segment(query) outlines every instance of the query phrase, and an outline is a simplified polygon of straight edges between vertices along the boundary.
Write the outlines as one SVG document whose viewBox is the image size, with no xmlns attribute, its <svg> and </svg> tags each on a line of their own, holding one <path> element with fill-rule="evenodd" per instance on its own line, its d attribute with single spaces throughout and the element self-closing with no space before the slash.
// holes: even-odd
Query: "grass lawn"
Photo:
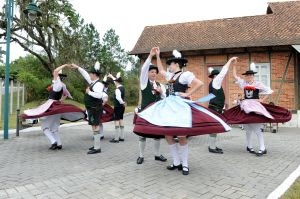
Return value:
<svg viewBox="0 0 300 199">
<path fill-rule="evenodd" d="M 17 113 L 15 110 L 12 115 L 11 113 L 9 116 L 9 129 L 14 129 L 16 128 L 17 118 Z M 27 103 L 23 106 L 22 107 L 21 106 L 20 113 L 24 113 L 22 112 L 27 109 L 36 107 L 43 103 L 43 101 L 32 101 L 34 102 Z M 83 109 L 84 109 L 84 104 L 76 102 L 77 101 L 70 100 L 66 100 L 65 103 L 67 103 L 75 105 Z M 134 110 L 135 106 L 127 106 L 125 109 L 125 111 L 126 113 L 135 111 Z M 4 123 L 3 118 L 3 114 L 2 117 L 0 121 L 0 130 L 3 130 Z"/>
<path fill-rule="evenodd" d="M 300 177 L 298 177 L 294 183 L 286 192 L 280 199 L 300 199 Z"/>
</svg>

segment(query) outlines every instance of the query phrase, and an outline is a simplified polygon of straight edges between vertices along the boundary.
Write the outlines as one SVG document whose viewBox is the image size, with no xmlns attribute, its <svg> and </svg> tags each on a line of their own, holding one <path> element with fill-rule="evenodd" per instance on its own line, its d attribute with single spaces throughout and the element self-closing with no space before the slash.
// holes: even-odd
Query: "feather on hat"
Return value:
<svg viewBox="0 0 300 199">
<path fill-rule="evenodd" d="M 100 67 L 100 62 L 98 61 L 97 60 L 95 64 L 93 68 L 92 66 L 91 69 L 90 68 L 89 73 L 93 73 L 99 76 L 101 74 Z"/>
<path fill-rule="evenodd" d="M 173 57 L 169 58 L 166 62 L 167 65 L 170 65 L 172 62 L 177 63 L 178 63 L 180 67 L 183 67 L 187 65 L 185 64 L 189 61 L 187 59 L 183 58 L 180 52 L 175 49 L 174 48 L 172 55 L 173 53 Z"/>
<path fill-rule="evenodd" d="M 215 76 L 213 75 L 217 75 L 221 72 L 219 70 L 215 69 L 214 69 L 211 67 L 208 68 L 209 74 L 210 75 L 207 77 L 212 78 Z"/>
<path fill-rule="evenodd" d="M 121 72 L 118 72 L 116 75 L 116 79 L 113 81 L 119 82 L 119 83 L 123 82 L 122 78 L 121 77 Z"/>
<path fill-rule="evenodd" d="M 258 73 L 256 71 L 256 67 L 255 63 L 251 62 L 253 63 L 251 63 L 249 68 L 251 69 L 249 70 L 248 70 L 244 73 L 241 75 L 252 75 Z"/>
</svg>

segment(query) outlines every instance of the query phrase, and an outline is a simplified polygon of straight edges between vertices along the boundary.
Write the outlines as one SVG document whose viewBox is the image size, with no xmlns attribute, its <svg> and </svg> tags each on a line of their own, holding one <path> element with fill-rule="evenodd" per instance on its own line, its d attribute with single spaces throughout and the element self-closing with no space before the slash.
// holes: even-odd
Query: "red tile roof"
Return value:
<svg viewBox="0 0 300 199">
<path fill-rule="evenodd" d="M 135 55 L 147 53 L 154 46 L 159 46 L 162 53 L 163 52 L 168 52 L 177 49 L 181 51 L 201 50 L 210 49 L 218 49 L 244 47 L 273 46 L 300 44 L 300 1 L 289 1 L 287 2 L 274 2 L 268 4 L 267 14 L 263 15 L 233 18 L 210 20 L 182 23 L 162 25 L 152 26 L 146 26 L 133 49 L 130 53 Z"/>
</svg>

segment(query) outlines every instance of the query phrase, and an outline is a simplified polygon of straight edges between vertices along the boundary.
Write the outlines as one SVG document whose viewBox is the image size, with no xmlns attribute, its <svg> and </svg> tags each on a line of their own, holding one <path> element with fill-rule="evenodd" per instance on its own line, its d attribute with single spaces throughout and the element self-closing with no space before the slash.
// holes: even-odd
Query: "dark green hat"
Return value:
<svg viewBox="0 0 300 199">
<path fill-rule="evenodd" d="M 93 67 L 89 67 L 91 68 L 87 71 L 90 73 L 93 73 L 97 75 L 98 77 L 101 73 L 100 67 L 100 63 L 97 61 Z"/>
<path fill-rule="evenodd" d="M 209 76 L 209 78 L 213 78 L 214 75 L 217 75 L 221 72 L 219 70 L 215 69 L 213 70 L 212 71 Z"/>
</svg>

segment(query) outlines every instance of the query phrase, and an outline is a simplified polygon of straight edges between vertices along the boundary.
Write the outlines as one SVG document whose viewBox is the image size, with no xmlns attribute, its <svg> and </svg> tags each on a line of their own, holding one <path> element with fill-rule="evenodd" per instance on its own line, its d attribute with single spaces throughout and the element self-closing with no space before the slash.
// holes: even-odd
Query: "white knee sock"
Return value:
<svg viewBox="0 0 300 199">
<path fill-rule="evenodd" d="M 121 139 L 125 139 L 124 128 L 124 126 L 120 126 L 120 137 Z"/>
<path fill-rule="evenodd" d="M 253 148 L 252 143 L 251 136 L 252 138 L 252 131 L 247 130 L 246 133 L 246 144 L 248 148 Z"/>
<path fill-rule="evenodd" d="M 177 143 L 169 145 L 170 146 L 171 154 L 173 159 L 173 163 L 176 167 L 177 166 L 180 164 L 180 159 L 177 146 Z"/>
<path fill-rule="evenodd" d="M 216 149 L 216 138 L 217 134 L 210 134 L 209 137 L 209 147 L 212 149 Z"/>
<path fill-rule="evenodd" d="M 100 134 L 98 132 L 94 132 L 94 149 L 100 149 L 101 145 L 100 147 Z"/>
<path fill-rule="evenodd" d="M 44 133 L 49 140 L 51 144 L 54 144 L 56 141 L 53 135 L 53 133 L 48 129 L 50 128 L 47 128 L 43 130 Z"/>
<path fill-rule="evenodd" d="M 179 149 L 181 156 L 182 164 L 183 168 L 184 166 L 187 167 L 188 167 L 188 144 L 184 145 L 179 145 Z"/>
<path fill-rule="evenodd" d="M 99 131 L 100 137 L 103 137 L 104 136 L 103 132 L 104 134 L 103 129 L 103 124 L 100 124 L 99 127 Z"/>
<path fill-rule="evenodd" d="M 154 152 L 155 156 L 160 156 L 160 139 L 153 139 L 154 145 Z"/>
<path fill-rule="evenodd" d="M 114 138 L 115 140 L 119 140 L 120 135 L 119 131 L 120 127 L 119 126 L 115 126 L 115 137 Z"/>
<path fill-rule="evenodd" d="M 261 151 L 265 150 L 265 146 L 264 142 L 263 131 L 262 133 L 260 129 L 256 131 L 257 136 L 259 144 L 259 150 L 263 150 Z"/>
<path fill-rule="evenodd" d="M 139 157 L 144 157 L 144 152 L 146 144 L 146 140 L 144 141 L 145 140 L 141 140 L 143 141 L 139 140 L 139 149 L 140 153 Z"/>
<path fill-rule="evenodd" d="M 54 137 L 56 141 L 58 146 L 62 145 L 61 139 L 58 131 L 54 131 L 56 132 L 53 132 L 53 137 Z"/>
</svg>

